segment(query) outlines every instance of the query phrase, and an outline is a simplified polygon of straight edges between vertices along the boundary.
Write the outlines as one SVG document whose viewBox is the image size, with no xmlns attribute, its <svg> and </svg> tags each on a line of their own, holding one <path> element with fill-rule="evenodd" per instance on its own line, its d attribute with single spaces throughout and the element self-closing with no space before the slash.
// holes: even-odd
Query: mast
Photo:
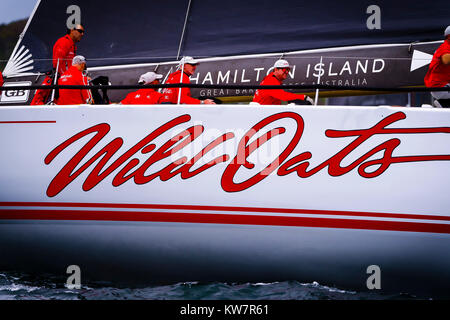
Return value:
<svg viewBox="0 0 450 320">
<path fill-rule="evenodd" d="M 188 7 L 187 7 L 185 19 L 183 28 L 179 44 L 176 60 L 179 60 L 182 46 L 184 40 L 184 36 L 186 28 L 189 15 L 191 4 L 191 0 L 189 0 Z"/>
</svg>

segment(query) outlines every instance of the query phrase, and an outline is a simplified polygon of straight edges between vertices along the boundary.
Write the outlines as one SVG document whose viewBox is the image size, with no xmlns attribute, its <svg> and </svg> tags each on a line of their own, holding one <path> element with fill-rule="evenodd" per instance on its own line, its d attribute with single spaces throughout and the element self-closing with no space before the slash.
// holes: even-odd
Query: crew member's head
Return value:
<svg viewBox="0 0 450 320">
<path fill-rule="evenodd" d="M 72 59 L 72 66 L 75 66 L 78 70 L 82 72 L 83 71 L 86 69 L 86 61 L 84 56 L 78 55 Z"/>
<path fill-rule="evenodd" d="M 67 31 L 68 34 L 74 42 L 79 42 L 82 38 L 84 34 L 85 31 L 83 26 L 80 24 L 79 24 L 74 27 L 75 28 L 69 29 Z"/>
<path fill-rule="evenodd" d="M 288 61 L 281 59 L 276 61 L 273 67 L 274 69 L 274 75 L 278 80 L 283 81 L 287 78 L 288 75 L 291 68 Z"/>
<path fill-rule="evenodd" d="M 188 76 L 193 75 L 199 62 L 193 58 L 189 56 L 186 56 L 182 58 L 179 63 L 179 67 L 180 69 L 183 68 L 183 70 Z"/>
<path fill-rule="evenodd" d="M 148 72 L 146 73 L 141 75 L 138 82 L 139 84 L 150 85 L 155 85 L 160 84 L 160 79 L 163 78 L 163 75 L 155 73 L 156 72 Z"/>
<path fill-rule="evenodd" d="M 450 24 L 445 30 L 444 35 L 446 40 L 450 42 Z"/>
</svg>

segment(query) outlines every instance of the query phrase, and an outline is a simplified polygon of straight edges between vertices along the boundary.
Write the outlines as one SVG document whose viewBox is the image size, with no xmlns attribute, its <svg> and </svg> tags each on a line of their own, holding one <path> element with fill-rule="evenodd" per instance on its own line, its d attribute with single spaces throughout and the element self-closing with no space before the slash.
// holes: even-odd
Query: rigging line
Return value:
<svg viewBox="0 0 450 320">
<path fill-rule="evenodd" d="M 412 60 L 412 57 L 385 57 L 377 56 L 379 57 L 373 56 L 332 56 L 320 55 L 323 57 L 329 59 L 358 59 L 356 60 L 363 59 L 375 59 L 394 60 Z M 311 59 L 319 57 L 317 56 L 288 56 L 284 58 L 287 59 Z M 429 60 L 426 58 L 414 58 L 414 60 Z M 429 55 L 432 56 L 432 54 Z"/>
<path fill-rule="evenodd" d="M 399 57 L 384 57 L 362 56 L 355 56 L 351 57 L 347 56 L 322 56 L 323 58 L 330 59 L 373 59 L 396 60 L 400 60 L 411 61 L 413 57 L 407 57 L 403 58 Z M 177 58 L 174 56 L 141 56 L 143 57 L 123 58 L 106 58 L 108 57 L 100 58 L 89 58 L 89 61 L 97 61 L 120 60 L 129 60 L 144 59 L 167 58 Z M 318 58 L 318 56 L 304 56 L 300 57 L 294 56 L 286 56 L 285 54 L 280 57 L 280 59 L 311 59 Z M 34 58 L 33 61 L 52 61 L 52 58 Z M 224 57 L 208 56 L 196 56 L 196 58 L 222 58 Z M 251 58 L 240 58 L 243 59 L 250 59 L 271 58 L 269 57 L 255 57 Z M 414 60 L 421 60 L 425 61 L 430 59 L 424 58 L 414 58 Z M 4 59 L 0 59 L 0 62 L 6 62 L 10 60 Z M 273 58 L 275 59 L 278 57 L 274 56 Z M 153 62 L 156 64 L 161 62 Z M 62 60 L 67 60 L 66 58 Z M 171 62 L 176 62 L 175 60 Z"/>
<path fill-rule="evenodd" d="M 54 84 L 52 85 L 56 85 L 57 84 L 58 76 L 58 72 L 60 61 L 60 59 L 58 59 L 56 68 L 55 73 L 55 78 L 53 82 Z M 52 90 L 51 102 L 54 103 L 55 93 L 55 89 Z"/>
<path fill-rule="evenodd" d="M 318 82 L 320 85 L 320 82 L 322 74 L 322 69 L 323 71 L 322 67 L 323 63 L 322 64 L 323 59 L 322 55 L 320 59 L 320 65 L 319 63 L 320 68 L 319 73 Z M 319 94 L 319 88 L 317 88 L 315 93 L 314 106 L 317 106 L 318 102 Z"/>
<path fill-rule="evenodd" d="M 147 85 L 147 88 L 181 88 L 228 89 L 262 89 L 266 90 L 275 89 L 310 89 L 333 90 L 349 90 L 353 91 L 358 90 L 382 92 L 380 91 L 399 92 L 426 92 L 449 91 L 449 87 L 372 87 L 345 85 L 346 86 L 338 85 L 308 84 L 300 85 L 245 85 L 239 84 L 227 85 L 213 85 L 201 84 L 181 83 L 179 84 L 169 84 Z M 142 88 L 142 85 L 135 84 L 131 85 L 29 85 L 31 86 L 15 85 L 12 81 L 11 85 L 0 87 L 0 91 L 21 90 L 48 89 L 105 89 L 112 90 L 135 89 Z"/>
<path fill-rule="evenodd" d="M 191 0 L 189 0 L 189 1 L 186 13 L 185 20 L 184 24 L 180 41 L 178 50 L 177 57 L 176 59 L 178 60 L 180 56 L 181 49 L 184 37 L 184 35 L 186 27 L 189 14 L 191 4 Z"/>
</svg>

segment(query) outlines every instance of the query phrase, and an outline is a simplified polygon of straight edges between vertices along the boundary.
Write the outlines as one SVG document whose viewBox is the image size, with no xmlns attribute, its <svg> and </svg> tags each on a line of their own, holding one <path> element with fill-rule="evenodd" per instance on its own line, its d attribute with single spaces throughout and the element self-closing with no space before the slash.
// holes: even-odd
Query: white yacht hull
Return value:
<svg viewBox="0 0 450 320">
<path fill-rule="evenodd" d="M 446 195 L 450 179 L 449 127 L 450 113 L 446 110 L 384 107 L 373 108 L 361 107 L 228 106 L 218 107 L 190 106 L 56 106 L 52 107 L 7 107 L 0 109 L 1 158 L 0 197 L 0 270 L 20 270 L 31 272 L 64 274 L 68 265 L 80 265 L 83 279 L 135 283 L 187 281 L 270 281 L 293 280 L 318 283 L 350 289 L 367 290 L 368 266 L 375 265 L 381 269 L 381 290 L 445 295 L 450 283 L 450 200 Z"/>
</svg>

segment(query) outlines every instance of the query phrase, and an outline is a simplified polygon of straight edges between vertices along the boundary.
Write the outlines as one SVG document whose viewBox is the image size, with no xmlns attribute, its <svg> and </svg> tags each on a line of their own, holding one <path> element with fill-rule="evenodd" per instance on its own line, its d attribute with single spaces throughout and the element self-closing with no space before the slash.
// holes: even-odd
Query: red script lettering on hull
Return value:
<svg viewBox="0 0 450 320">
<path fill-rule="evenodd" d="M 201 125 L 190 126 L 157 148 L 155 139 L 175 128 L 190 121 L 192 116 L 186 114 L 174 118 L 153 131 L 120 156 L 109 166 L 105 167 L 112 157 L 118 153 L 124 142 L 123 138 L 117 137 L 103 147 L 89 159 L 85 159 L 88 153 L 103 141 L 111 129 L 110 125 L 106 123 L 97 124 L 76 134 L 59 145 L 48 154 L 44 161 L 48 166 L 64 149 L 90 134 L 95 134 L 63 167 L 52 180 L 47 189 L 47 196 L 52 197 L 56 196 L 85 171 L 98 161 L 81 186 L 84 191 L 89 191 L 110 175 L 116 173 L 111 184 L 116 188 L 132 178 L 136 184 L 146 184 L 159 177 L 161 181 L 167 181 L 179 174 L 182 179 L 189 179 L 221 163 L 225 163 L 232 159 L 226 166 L 221 177 L 221 188 L 227 192 L 239 192 L 252 187 L 274 172 L 279 176 L 295 173 L 301 178 L 308 178 L 327 167 L 329 176 L 341 176 L 357 168 L 359 175 L 365 178 L 374 178 L 384 173 L 391 164 L 430 161 L 450 161 L 450 155 L 414 155 L 394 156 L 394 152 L 401 142 L 399 138 L 391 138 L 378 145 L 348 165 L 340 165 L 347 156 L 370 138 L 376 135 L 450 133 L 450 127 L 414 128 L 385 128 L 389 125 L 406 118 L 404 112 L 397 112 L 386 117 L 370 128 L 354 130 L 326 130 L 325 135 L 330 138 L 356 137 L 352 142 L 318 166 L 311 169 L 308 160 L 312 159 L 312 152 L 306 152 L 290 157 L 292 153 L 299 143 L 305 127 L 304 121 L 300 114 L 292 112 L 281 112 L 267 117 L 257 123 L 240 139 L 235 157 L 223 154 L 192 171 L 192 167 L 208 153 L 218 146 L 235 137 L 234 132 L 228 132 L 216 138 L 189 160 L 185 155 L 172 162 L 169 158 L 186 147 L 203 134 L 205 128 Z M 256 166 L 248 160 L 249 156 L 264 144 L 273 138 L 286 133 L 289 128 L 281 127 L 268 130 L 252 141 L 251 138 L 260 133 L 267 127 L 282 119 L 289 119 L 295 121 L 295 133 L 285 149 L 266 167 L 246 180 L 235 183 L 235 176 L 239 170 L 252 170 Z M 158 171 L 146 174 L 154 164 L 165 159 L 171 163 Z M 150 156 L 143 162 L 134 156 L 139 153 Z M 381 151 L 381 159 L 367 160 Z M 372 167 L 376 167 L 375 171 L 368 171 Z"/>
</svg>

